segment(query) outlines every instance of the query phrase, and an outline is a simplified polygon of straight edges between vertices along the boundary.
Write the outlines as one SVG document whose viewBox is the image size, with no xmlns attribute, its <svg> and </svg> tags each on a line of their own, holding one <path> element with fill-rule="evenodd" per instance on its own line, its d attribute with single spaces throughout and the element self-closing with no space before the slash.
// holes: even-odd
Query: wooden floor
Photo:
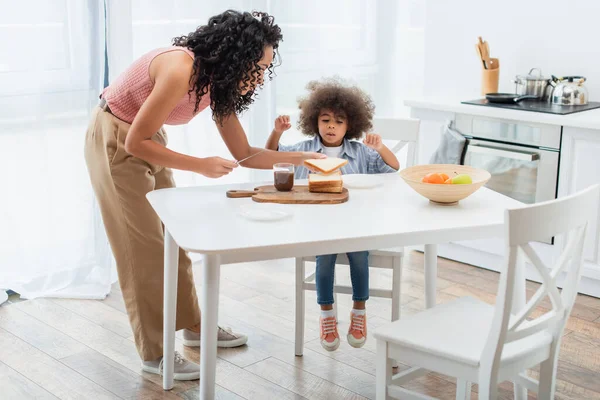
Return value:
<svg viewBox="0 0 600 400">
<path fill-rule="evenodd" d="M 46 299 L 17 302 L 0 307 L 0 399 L 198 399 L 197 381 L 178 383 L 170 393 L 162 390 L 160 376 L 142 373 L 119 289 L 116 284 L 105 301 Z M 371 339 L 362 349 L 353 349 L 344 340 L 337 352 L 328 353 L 321 348 L 317 339 L 318 310 L 314 293 L 308 292 L 304 357 L 294 357 L 294 260 L 280 260 L 272 262 L 223 266 L 221 284 L 220 323 L 249 335 L 249 344 L 241 348 L 219 350 L 217 368 L 217 399 L 362 399 L 375 397 L 375 341 Z M 557 399 L 600 399 L 600 299 L 579 296 L 563 339 L 557 381 Z M 446 260 L 439 259 L 438 302 L 443 303 L 460 296 L 471 295 L 490 303 L 494 301 L 499 274 Z M 423 288 L 422 253 L 409 253 L 403 272 L 402 300 L 404 316 L 424 309 Z M 407 386 L 440 399 L 454 399 L 455 381 L 440 375 L 430 374 Z M 369 330 L 389 322 L 390 300 L 372 299 L 367 303 Z M 340 333 L 346 331 L 351 301 L 349 296 L 339 295 Z M 391 287 L 391 271 L 371 270 L 371 287 Z M 179 340 L 175 347 L 187 358 L 199 362 L 199 350 L 184 348 Z M 501 385 L 502 399 L 512 399 L 512 385 L 506 382 Z M 339 283 L 349 282 L 347 269 L 338 266 Z M 532 293 L 538 285 L 530 282 L 529 288 Z"/>
</svg>

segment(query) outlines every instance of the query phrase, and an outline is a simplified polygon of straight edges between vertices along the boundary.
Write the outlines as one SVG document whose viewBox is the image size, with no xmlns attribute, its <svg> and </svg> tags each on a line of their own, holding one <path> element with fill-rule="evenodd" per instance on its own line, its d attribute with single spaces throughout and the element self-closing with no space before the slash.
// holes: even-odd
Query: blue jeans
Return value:
<svg viewBox="0 0 600 400">
<path fill-rule="evenodd" d="M 317 303 L 320 305 L 326 305 L 334 303 L 333 293 L 335 265 L 337 254 L 323 255 L 316 257 L 316 273 L 315 277 L 317 296 Z M 346 253 L 349 259 L 352 287 L 353 295 L 352 297 L 353 301 L 366 301 L 369 297 L 368 251 L 354 252 Z"/>
</svg>

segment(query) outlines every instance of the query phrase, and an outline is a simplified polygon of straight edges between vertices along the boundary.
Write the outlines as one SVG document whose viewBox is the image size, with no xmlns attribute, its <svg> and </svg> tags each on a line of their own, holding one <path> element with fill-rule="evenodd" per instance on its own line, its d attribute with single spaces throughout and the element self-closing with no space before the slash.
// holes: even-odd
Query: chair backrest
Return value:
<svg viewBox="0 0 600 400">
<path fill-rule="evenodd" d="M 506 241 L 507 245 L 506 269 L 501 274 L 496 302 L 494 318 L 482 358 L 481 373 L 491 376 L 491 383 L 495 388 L 500 358 L 504 346 L 509 343 L 526 339 L 545 331 L 551 334 L 554 341 L 559 340 L 568 319 L 576 298 L 583 261 L 582 257 L 586 231 L 589 224 L 597 218 L 600 201 L 600 185 L 595 185 L 570 196 L 517 209 L 507 210 L 505 216 Z M 542 281 L 541 286 L 522 308 L 513 307 L 516 280 L 525 275 L 517 273 L 517 268 L 525 268 L 527 259 L 538 271 Z M 554 266 L 546 266 L 529 243 L 561 234 L 566 235 L 566 243 Z M 550 311 L 536 318 L 531 318 L 537 306 L 548 295 L 552 306 Z M 561 293 L 557 287 L 556 278 L 564 272 L 566 276 Z"/>
<path fill-rule="evenodd" d="M 395 155 L 407 145 L 407 155 L 406 168 L 415 165 L 417 160 L 417 149 L 419 136 L 420 120 L 411 118 L 395 118 L 375 117 L 373 121 L 373 131 L 381 136 L 383 140 L 391 140 L 399 142 L 390 149 Z"/>
</svg>

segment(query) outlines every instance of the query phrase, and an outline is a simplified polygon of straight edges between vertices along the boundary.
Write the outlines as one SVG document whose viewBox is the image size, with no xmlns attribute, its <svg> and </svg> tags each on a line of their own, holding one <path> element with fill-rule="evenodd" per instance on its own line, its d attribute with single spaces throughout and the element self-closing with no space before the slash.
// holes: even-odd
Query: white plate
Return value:
<svg viewBox="0 0 600 400">
<path fill-rule="evenodd" d="M 285 207 L 274 203 L 255 203 L 253 204 L 245 205 L 240 207 L 238 213 L 241 216 L 249 220 L 265 222 L 282 220 L 289 218 L 293 215 L 291 211 Z"/>
<path fill-rule="evenodd" d="M 348 188 L 359 189 L 367 189 L 374 188 L 380 186 L 384 184 L 384 180 L 379 176 L 372 174 L 351 174 L 347 175 L 342 175 L 343 185 Z"/>
</svg>

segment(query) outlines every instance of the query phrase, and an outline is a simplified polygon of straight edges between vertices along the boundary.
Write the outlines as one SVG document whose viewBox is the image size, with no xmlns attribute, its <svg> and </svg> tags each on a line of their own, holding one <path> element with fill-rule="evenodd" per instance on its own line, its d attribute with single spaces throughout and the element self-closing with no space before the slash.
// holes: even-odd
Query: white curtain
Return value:
<svg viewBox="0 0 600 400">
<path fill-rule="evenodd" d="M 379 115 L 394 116 L 406 115 L 408 111 L 402 104 L 404 98 L 420 94 L 423 80 L 425 0 L 324 0 L 240 0 L 216 1 L 176 0 L 169 2 L 158 0 L 108 0 L 109 9 L 108 38 L 110 78 L 117 75 L 134 59 L 154 48 L 169 45 L 172 38 L 192 31 L 198 26 L 206 23 L 209 17 L 229 9 L 248 11 L 257 10 L 266 11 L 275 16 L 275 21 L 282 29 L 284 40 L 279 46 L 283 64 L 275 69 L 276 79 L 267 83 L 250 109 L 241 119 L 251 145 L 262 147 L 273 127 L 273 122 L 278 114 L 291 114 L 294 125 L 298 114 L 297 97 L 303 95 L 305 85 L 312 79 L 337 75 L 358 85 L 372 95 Z M 217 131 L 209 113 L 204 112 L 189 124 L 181 127 L 167 127 L 171 148 L 190 154 L 201 156 L 217 155 L 231 158 Z M 176 171 L 175 178 L 179 186 L 190 185 L 219 184 L 270 179 L 271 172 L 238 168 L 234 173 L 217 181 L 189 173 Z M 281 139 L 288 144 L 304 138 L 293 128 Z"/>
<path fill-rule="evenodd" d="M 251 9 L 251 2 L 242 0 L 236 1 L 212 1 L 176 0 L 171 2 L 156 0 L 152 1 L 142 0 L 107 0 L 107 23 L 108 31 L 107 40 L 109 73 L 110 81 L 114 80 L 131 62 L 152 49 L 171 46 L 172 39 L 177 36 L 186 35 L 207 22 L 210 17 L 229 8 L 240 10 Z M 200 157 L 219 156 L 231 159 L 231 155 L 222 141 L 209 112 L 202 112 L 187 125 L 166 127 L 169 139 L 169 147 L 174 150 Z M 218 180 L 210 179 L 190 172 L 174 171 L 174 177 L 178 186 L 220 184 L 244 182 L 254 178 L 252 171 L 244 168 L 239 168 L 231 174 Z M 263 144 L 256 140 L 256 123 L 253 123 L 253 115 L 266 107 L 264 97 L 269 95 L 267 90 L 261 93 L 261 99 L 252 106 L 254 114 L 247 113 L 240 118 L 252 145 L 259 145 Z"/>
<path fill-rule="evenodd" d="M 0 196 L 0 288 L 11 289 L 28 298 L 47 296 L 102 298 L 107 294 L 114 279 L 110 253 L 83 159 L 83 144 L 90 111 L 97 102 L 104 75 L 104 17 L 103 2 L 95 0 L 0 1 L 0 116 L 0 169 L 2 173 Z"/>
<path fill-rule="evenodd" d="M 96 102 L 104 73 L 104 29 L 106 25 L 108 76 L 110 82 L 136 58 L 153 48 L 170 46 L 173 37 L 189 33 L 207 21 L 209 17 L 227 9 L 267 11 L 274 16 L 285 36 L 280 48 L 283 64 L 275 69 L 277 77 L 265 85 L 258 98 L 241 120 L 252 145 L 263 147 L 277 115 L 290 114 L 295 125 L 297 114 L 297 100 L 309 80 L 338 75 L 360 86 L 374 97 L 378 115 L 395 116 L 407 115 L 402 99 L 420 94 L 423 82 L 425 0 L 292 0 L 203 0 L 87 0 L 38 0 L 8 4 L 0 9 L 0 37 L 20 37 L 13 42 L 2 39 L 0 51 L 0 162 L 6 174 L 0 204 L 0 219 L 2 228 L 0 263 L 0 288 L 8 287 L 29 297 L 44 295 L 99 297 L 105 295 L 114 276 L 110 254 L 88 180 L 82 153 L 83 139 L 89 111 Z M 167 126 L 170 148 L 200 157 L 216 155 L 231 158 L 208 112 L 203 112 L 186 126 Z M 239 168 L 228 176 L 218 180 L 175 170 L 175 178 L 179 186 L 233 183 L 271 178 L 269 172 Z M 282 139 L 286 144 L 302 140 L 302 136 L 292 128 Z M 44 38 L 39 47 L 22 45 Z M 32 36 L 31 41 L 23 40 L 23 34 Z"/>
</svg>

